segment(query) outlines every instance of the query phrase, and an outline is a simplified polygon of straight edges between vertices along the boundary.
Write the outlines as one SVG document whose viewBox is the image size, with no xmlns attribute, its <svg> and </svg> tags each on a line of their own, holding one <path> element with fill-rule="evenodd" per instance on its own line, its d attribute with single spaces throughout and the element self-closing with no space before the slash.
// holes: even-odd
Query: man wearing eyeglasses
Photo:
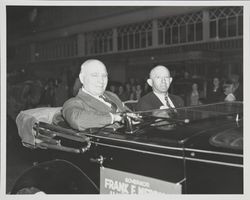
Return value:
<svg viewBox="0 0 250 200">
<path fill-rule="evenodd" d="M 109 125 L 115 125 L 115 122 L 120 122 L 122 119 L 121 112 L 128 111 L 130 110 L 123 105 L 123 104 L 116 94 L 105 90 L 108 82 L 108 76 L 107 72 L 106 67 L 101 61 L 95 59 L 91 59 L 84 62 L 81 66 L 81 72 L 80 70 L 79 78 L 83 86 L 79 90 L 78 94 L 74 97 L 65 102 L 63 106 L 62 111 L 63 116 L 70 126 L 75 129 L 80 130 L 84 130 L 88 128 L 101 127 Z"/>
<path fill-rule="evenodd" d="M 136 110 L 139 111 L 146 111 L 156 109 L 175 108 L 184 106 L 184 102 L 182 98 L 178 96 L 174 95 L 168 93 L 168 90 L 172 81 L 172 77 L 170 77 L 170 73 L 168 69 L 164 66 L 160 65 L 155 66 L 150 72 L 149 77 L 149 79 L 147 79 L 147 83 L 152 87 L 152 92 L 149 93 L 142 97 L 138 102 L 136 106 Z"/>
</svg>

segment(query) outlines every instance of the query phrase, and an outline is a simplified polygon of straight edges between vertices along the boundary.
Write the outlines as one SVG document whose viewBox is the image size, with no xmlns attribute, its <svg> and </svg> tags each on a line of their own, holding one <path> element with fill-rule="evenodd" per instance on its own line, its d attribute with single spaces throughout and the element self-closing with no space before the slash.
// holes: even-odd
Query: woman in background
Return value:
<svg viewBox="0 0 250 200">
<path fill-rule="evenodd" d="M 121 84 L 118 88 L 118 90 L 117 94 L 119 98 L 123 101 L 124 101 L 128 100 L 124 90 L 124 86 L 122 85 Z"/>
<path fill-rule="evenodd" d="M 199 99 L 200 99 L 200 94 L 198 89 L 198 85 L 197 83 L 193 83 L 192 86 L 192 90 L 189 96 L 188 97 L 188 105 L 192 106 L 196 105 L 200 105 L 201 103 Z"/>
<path fill-rule="evenodd" d="M 212 87 L 208 88 L 207 103 L 211 103 L 223 101 L 224 96 L 222 88 L 220 84 L 220 81 L 218 77 L 214 77 L 213 80 L 213 82 Z"/>
</svg>

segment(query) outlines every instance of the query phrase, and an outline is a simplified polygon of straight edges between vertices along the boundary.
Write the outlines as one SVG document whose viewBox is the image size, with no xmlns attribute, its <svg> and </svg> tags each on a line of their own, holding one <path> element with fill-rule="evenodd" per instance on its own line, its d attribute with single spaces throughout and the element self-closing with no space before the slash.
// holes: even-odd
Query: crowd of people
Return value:
<svg viewBox="0 0 250 200">
<path fill-rule="evenodd" d="M 59 109 L 63 119 L 73 128 L 79 130 L 84 130 L 87 128 L 96 127 L 111 126 L 115 129 L 117 123 L 121 122 L 122 118 L 121 113 L 125 112 L 131 114 L 132 119 L 135 113 L 130 111 L 145 111 L 157 109 L 168 109 L 167 111 L 173 111 L 178 107 L 199 105 L 225 101 L 243 101 L 243 85 L 238 75 L 233 75 L 227 79 L 223 78 L 215 77 L 210 81 L 207 81 L 205 85 L 196 78 L 188 78 L 178 79 L 172 76 L 168 68 L 162 65 L 158 65 L 151 69 L 146 80 L 141 82 L 131 77 L 127 82 L 123 84 L 112 81 L 108 82 L 106 66 L 101 61 L 92 59 L 85 62 L 81 65 L 81 69 L 76 79 L 69 84 L 67 78 L 60 77 L 55 79 L 51 78 L 44 82 L 36 78 L 32 80 L 24 78 L 19 74 L 8 75 L 7 94 L 7 111 L 8 123 L 15 121 L 19 114 L 32 113 L 36 108 L 38 113 L 42 107 L 46 107 L 46 112 L 51 113 L 47 110 Z M 181 81 L 182 83 L 179 88 L 177 86 Z M 19 77 L 18 83 L 15 77 Z M 8 136 L 8 138 L 14 138 L 14 136 Z M 21 120 L 20 125 L 24 124 Z M 171 112 L 169 112 L 171 118 Z"/>
<path fill-rule="evenodd" d="M 240 82 L 240 78 L 239 75 L 233 74 L 231 76 L 226 79 L 217 77 L 215 77 L 212 79 L 212 83 L 208 84 L 207 91 L 206 99 L 205 99 L 204 103 L 211 103 L 225 101 L 243 101 L 243 85 L 241 80 Z"/>
<path fill-rule="evenodd" d="M 189 84 L 184 83 L 182 87 L 186 87 L 182 90 L 184 91 L 182 97 L 184 101 L 186 106 L 191 106 L 204 104 L 211 103 L 226 101 L 243 101 L 243 88 L 238 75 L 233 74 L 233 75 L 227 78 L 222 77 L 220 78 L 216 76 L 209 80 L 197 81 L 197 79 L 189 79 Z M 124 84 L 111 83 L 107 89 L 112 92 L 118 95 L 119 98 L 123 101 L 129 101 L 131 100 L 137 102 L 143 96 L 153 90 L 146 81 L 140 82 L 132 77 L 129 81 Z M 173 86 L 173 91 L 178 93 Z M 203 88 L 205 83 L 205 89 Z"/>
<path fill-rule="evenodd" d="M 22 74 L 23 72 L 19 73 L 14 73 L 9 75 L 7 79 L 7 113 L 11 118 L 15 120 L 15 118 L 20 111 L 38 107 L 61 107 L 66 100 L 71 97 L 69 86 L 65 80 L 60 78 L 50 78 L 46 81 L 42 81 L 37 78 L 32 78 L 26 76 Z M 16 76 L 17 77 L 21 80 L 17 80 Z"/>
<path fill-rule="evenodd" d="M 142 83 L 137 80 L 133 78 L 130 78 L 129 81 L 124 84 L 110 83 L 108 90 L 117 94 L 119 98 L 123 101 L 127 101 L 132 100 L 137 101 L 143 96 L 149 92 L 151 91 L 151 89 L 147 83 L 148 82 Z"/>
<path fill-rule="evenodd" d="M 61 80 L 62 79 L 49 79 L 46 83 L 43 88 L 43 92 L 41 96 L 40 103 L 42 105 L 48 106 L 51 107 L 58 107 L 62 106 L 65 101 L 70 97 L 69 90 L 69 88 L 66 82 Z"/>
<path fill-rule="evenodd" d="M 21 98 L 16 97 L 17 104 L 22 105 L 19 109 L 20 110 L 43 106 L 52 107 L 61 107 L 67 99 L 77 95 L 80 88 L 82 88 L 82 84 L 78 76 L 75 80 L 75 84 L 70 84 L 69 86 L 67 79 L 59 77 L 61 78 L 50 78 L 42 84 L 42 81 L 36 80 L 34 84 L 30 81 L 25 81 L 21 94 L 20 93 Z M 243 90 L 242 83 L 239 76 L 234 74 L 227 79 L 223 78 L 215 77 L 210 81 L 206 81 L 206 91 L 204 91 L 204 85 L 191 78 L 187 79 L 184 76 L 184 80 L 188 80 L 189 84 L 183 84 L 185 94 L 179 96 L 183 98 L 185 106 L 190 106 L 225 101 L 243 101 Z M 107 90 L 116 94 L 122 102 L 130 101 L 136 103 L 145 95 L 152 91 L 152 88 L 146 79 L 142 81 L 134 78 L 129 78 L 127 82 L 123 84 L 118 82 L 110 81 L 107 85 Z M 15 104 L 15 98 L 12 98 L 9 94 L 13 94 L 17 96 L 17 93 L 12 91 L 8 92 L 8 100 L 9 110 L 13 109 L 13 104 Z M 173 94 L 179 94 L 176 87 L 173 85 Z M 10 81 L 12 77 L 8 77 L 8 81 Z M 175 82 L 179 81 L 174 78 Z M 19 75 L 16 77 L 20 77 L 20 73 Z"/>
<path fill-rule="evenodd" d="M 108 83 L 107 90 L 112 92 L 116 94 L 123 102 L 130 101 L 137 101 L 143 96 L 152 90 L 151 88 L 146 81 L 141 81 L 137 79 L 133 78 L 130 78 L 126 83 L 122 83 L 114 81 L 111 81 Z M 75 83 L 73 89 L 73 96 L 76 96 L 79 90 L 82 86 L 82 84 L 79 79 L 80 78 L 76 78 Z"/>
</svg>

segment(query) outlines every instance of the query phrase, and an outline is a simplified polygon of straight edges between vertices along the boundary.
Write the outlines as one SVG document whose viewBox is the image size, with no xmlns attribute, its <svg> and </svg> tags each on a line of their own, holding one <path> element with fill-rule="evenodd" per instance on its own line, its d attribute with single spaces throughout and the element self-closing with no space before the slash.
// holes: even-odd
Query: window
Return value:
<svg viewBox="0 0 250 200">
<path fill-rule="evenodd" d="M 178 43 L 178 37 L 179 39 L 178 30 L 178 26 L 174 26 L 172 29 L 172 43 L 174 44 Z"/>
<path fill-rule="evenodd" d="M 118 35 L 117 40 L 118 38 L 118 50 L 126 50 L 133 49 L 146 48 L 152 46 L 152 23 L 151 21 L 149 22 L 145 22 L 141 23 L 131 24 L 123 26 L 117 28 Z M 123 39 L 123 43 L 119 42 L 121 35 Z"/>
<path fill-rule="evenodd" d="M 194 41 L 194 24 L 188 24 L 188 41 L 190 42 Z"/>
<path fill-rule="evenodd" d="M 131 34 L 129 34 L 129 49 L 134 49 L 134 44 L 135 46 L 134 41 L 134 36 L 131 32 Z"/>
<path fill-rule="evenodd" d="M 202 30 L 203 28 L 202 23 L 197 23 L 196 26 L 196 41 L 201 41 L 203 37 L 203 33 L 202 35 L 203 32 Z"/>
<path fill-rule="evenodd" d="M 219 26 L 219 37 L 222 38 L 227 36 L 227 32 L 225 31 L 227 31 L 226 27 L 227 29 L 226 21 L 225 17 L 224 19 L 220 19 L 218 20 Z"/>
<path fill-rule="evenodd" d="M 210 38 L 215 38 L 217 34 L 216 33 L 216 21 L 210 21 L 209 27 L 210 31 Z"/>
<path fill-rule="evenodd" d="M 161 45 L 179 44 L 180 43 L 193 42 L 197 41 L 202 40 L 203 31 L 202 28 L 202 16 L 203 18 L 202 12 L 196 12 L 191 14 L 175 16 L 166 18 L 158 19 L 158 44 Z"/>
<path fill-rule="evenodd" d="M 126 50 L 128 49 L 128 35 L 124 34 L 123 37 L 123 49 Z"/>
<path fill-rule="evenodd" d="M 112 29 L 107 29 L 109 30 L 105 30 L 92 32 L 85 33 L 85 51 L 87 55 L 91 54 L 95 54 L 102 53 L 110 52 L 113 50 L 113 46 L 112 39 L 113 33 Z M 120 43 L 122 42 L 122 38 L 118 38 L 118 43 Z"/>
<path fill-rule="evenodd" d="M 210 38 L 214 38 L 217 37 L 222 38 L 240 36 L 242 35 L 243 25 L 242 27 L 243 21 L 243 7 L 219 7 L 221 8 L 211 9 L 209 10 L 210 30 Z"/>
<path fill-rule="evenodd" d="M 44 41 L 36 44 L 35 46 L 36 60 L 44 60 L 49 59 L 62 58 L 69 57 L 77 55 L 77 38 L 76 36 L 72 36 L 70 37 L 57 39 L 55 40 Z"/>
<path fill-rule="evenodd" d="M 158 44 L 161 45 L 163 44 L 163 30 L 160 30 L 158 31 Z M 165 38 L 168 38 L 168 35 L 167 34 L 165 35 Z M 166 32 L 165 33 L 166 33 Z"/>
<path fill-rule="evenodd" d="M 242 15 L 238 17 L 238 35 L 243 35 L 243 16 Z"/>
<path fill-rule="evenodd" d="M 186 31 L 186 27 L 188 26 L 183 25 L 181 26 L 180 27 L 180 42 L 182 43 L 186 42 L 186 34 L 187 36 Z"/>
<path fill-rule="evenodd" d="M 171 39 L 172 41 L 171 36 L 171 28 L 170 27 L 166 27 L 165 30 L 165 44 L 171 44 Z"/>
</svg>

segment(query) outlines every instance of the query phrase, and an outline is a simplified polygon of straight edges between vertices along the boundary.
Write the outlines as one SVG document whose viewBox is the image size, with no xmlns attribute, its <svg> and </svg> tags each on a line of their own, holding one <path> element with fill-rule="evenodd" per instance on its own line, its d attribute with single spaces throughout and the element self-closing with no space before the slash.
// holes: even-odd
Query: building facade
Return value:
<svg viewBox="0 0 250 200">
<path fill-rule="evenodd" d="M 109 6 L 105 7 L 83 6 L 73 7 L 61 6 L 38 6 L 27 9 L 27 16 L 8 24 L 7 35 L 7 69 L 10 70 L 19 67 L 33 70 L 42 77 L 50 77 L 59 74 L 61 70 L 70 69 L 73 74 L 77 74 L 81 63 L 88 58 L 100 58 L 107 66 L 111 80 L 124 82 L 130 77 L 142 79 L 148 76 L 149 69 L 158 63 L 168 66 L 174 75 L 186 71 L 195 76 L 208 78 L 218 74 L 228 77 L 232 74 L 243 75 L 243 7 L 237 6 L 228 6 L 220 7 L 216 6 L 206 7 L 179 6 L 133 7 L 125 6 L 115 7 Z M 7 6 L 7 13 L 13 11 L 11 6 Z M 25 25 L 23 32 L 20 24 Z M 24 9 L 20 7 L 14 9 Z"/>
</svg>

